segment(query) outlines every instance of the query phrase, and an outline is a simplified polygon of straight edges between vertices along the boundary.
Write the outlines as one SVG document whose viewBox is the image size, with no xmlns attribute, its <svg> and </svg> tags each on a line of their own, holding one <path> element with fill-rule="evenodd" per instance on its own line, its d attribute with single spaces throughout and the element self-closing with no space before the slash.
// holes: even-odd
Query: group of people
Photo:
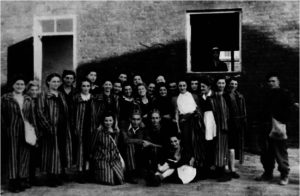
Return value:
<svg viewBox="0 0 300 196">
<path fill-rule="evenodd" d="M 67 170 L 76 164 L 78 170 L 77 183 L 94 182 L 109 185 L 120 185 L 126 181 L 133 184 L 138 183 L 136 178 L 140 175 L 144 178 L 149 186 L 159 186 L 165 179 L 186 183 L 199 179 L 214 178 L 221 182 L 241 177 L 235 170 L 235 162 L 236 158 L 243 164 L 244 155 L 243 150 L 244 134 L 247 126 L 245 98 L 238 90 L 238 78 L 221 76 L 214 78 L 208 76 L 200 78 L 194 77 L 189 80 L 184 78 L 167 82 L 163 76 L 157 77 L 156 81 L 145 84 L 140 75 L 135 75 L 130 83 L 127 74 L 123 73 L 114 81 L 107 79 L 103 81 L 101 86 L 96 85 L 97 75 L 96 70 L 89 70 L 83 79 L 77 82 L 77 89 L 73 86 L 76 79 L 75 71 L 65 69 L 61 76 L 55 72 L 46 77 L 47 90 L 39 93 L 39 83 L 34 80 L 25 85 L 26 80 L 21 74 L 14 77 L 11 84 L 12 92 L 3 95 L 1 99 L 2 161 L 2 177 L 9 179 L 9 190 L 13 192 L 20 192 L 32 186 L 42 185 L 36 177 L 36 168 L 40 167 L 41 172 L 47 173 L 45 184 L 50 187 L 57 187 L 70 180 Z M 38 139 L 36 146 L 31 146 L 25 141 L 24 120 L 28 121 L 35 129 L 35 133 Z M 282 160 L 280 167 L 284 174 L 283 179 L 288 176 L 288 163 Z M 260 176 L 258 180 L 270 179 L 273 168 L 268 167 L 268 172 Z M 270 107 L 263 111 L 268 112 L 275 108 Z M 230 172 L 224 171 L 227 165 Z"/>
</svg>

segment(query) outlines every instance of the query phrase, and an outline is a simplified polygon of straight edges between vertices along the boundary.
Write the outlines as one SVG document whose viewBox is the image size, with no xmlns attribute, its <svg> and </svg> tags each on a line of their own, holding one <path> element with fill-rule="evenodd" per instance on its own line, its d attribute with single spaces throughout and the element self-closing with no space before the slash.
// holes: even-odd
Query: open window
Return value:
<svg viewBox="0 0 300 196">
<path fill-rule="evenodd" d="M 200 10 L 186 11 L 186 26 L 187 34 L 186 32 L 187 40 L 187 72 L 191 73 L 196 72 L 214 73 L 217 72 L 238 72 L 242 71 L 241 46 L 241 25 L 242 9 L 236 9 Z M 219 56 L 219 60 L 225 63 L 227 67 L 227 71 L 223 69 L 217 69 L 219 62 L 213 60 L 213 48 L 217 48 L 220 52 Z"/>
</svg>

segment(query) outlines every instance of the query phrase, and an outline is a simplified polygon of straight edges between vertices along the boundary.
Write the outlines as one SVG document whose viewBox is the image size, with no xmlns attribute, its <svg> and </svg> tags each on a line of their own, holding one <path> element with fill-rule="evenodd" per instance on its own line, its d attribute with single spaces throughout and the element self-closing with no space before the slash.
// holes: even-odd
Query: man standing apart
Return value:
<svg viewBox="0 0 300 196">
<path fill-rule="evenodd" d="M 260 176 L 255 179 L 258 181 L 268 181 L 273 179 L 273 171 L 275 167 L 275 159 L 278 165 L 278 170 L 281 174 L 279 185 L 287 185 L 289 181 L 288 178 L 289 172 L 290 170 L 288 160 L 287 144 L 288 144 L 287 138 L 286 127 L 287 124 L 291 118 L 292 109 L 299 109 L 299 104 L 294 102 L 292 95 L 289 91 L 280 87 L 280 79 L 278 73 L 269 73 L 266 78 L 270 89 L 264 101 L 262 113 L 261 117 L 264 122 L 263 125 L 263 144 L 261 150 L 261 162 L 264 169 L 264 173 Z"/>
</svg>

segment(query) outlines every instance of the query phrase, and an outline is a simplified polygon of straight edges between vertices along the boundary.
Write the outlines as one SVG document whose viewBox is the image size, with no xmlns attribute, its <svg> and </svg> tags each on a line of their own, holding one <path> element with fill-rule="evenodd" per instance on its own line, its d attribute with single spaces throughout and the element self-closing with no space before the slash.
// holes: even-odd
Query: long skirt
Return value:
<svg viewBox="0 0 300 196">
<path fill-rule="evenodd" d="M 4 148 L 2 148 L 2 152 L 5 151 L 5 155 L 4 160 L 4 168 L 5 174 L 3 174 L 9 178 L 7 179 L 26 178 L 29 176 L 29 172 L 30 152 L 30 145 L 26 143 L 24 134 L 20 134 L 19 136 L 7 137 L 6 145 L 8 145 Z"/>
<path fill-rule="evenodd" d="M 192 152 L 192 156 L 196 159 L 195 160 L 196 167 L 203 166 L 205 158 L 205 149 L 204 145 L 205 139 L 205 129 L 202 123 L 201 122 L 201 117 L 198 112 L 193 112 L 195 113 L 191 113 L 179 116 L 180 126 L 182 138 L 182 147 L 188 151 Z"/>
<path fill-rule="evenodd" d="M 109 163 L 109 162 L 102 160 L 96 160 L 95 162 L 94 160 L 95 174 L 95 179 L 97 183 L 109 185 L 119 185 L 124 183 L 124 175 L 121 161 L 114 161 Z"/>
</svg>

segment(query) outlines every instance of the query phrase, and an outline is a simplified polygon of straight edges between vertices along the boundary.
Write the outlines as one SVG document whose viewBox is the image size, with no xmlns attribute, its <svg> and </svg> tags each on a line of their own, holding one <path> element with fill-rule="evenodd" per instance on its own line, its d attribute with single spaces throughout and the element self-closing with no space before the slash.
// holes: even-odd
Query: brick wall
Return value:
<svg viewBox="0 0 300 196">
<path fill-rule="evenodd" d="M 240 91 L 245 95 L 249 114 L 254 114 L 260 106 L 259 100 L 264 92 L 264 77 L 268 71 L 279 71 L 283 77 L 282 85 L 294 93 L 295 99 L 299 101 L 299 1 L 265 1 L 261 2 L 251 1 L 220 1 L 154 2 L 120 2 L 116 1 L 100 2 L 90 1 L 66 2 L 5 2 L 1 1 L 1 84 L 5 85 L 7 81 L 7 47 L 32 37 L 33 33 L 33 16 L 51 16 L 73 14 L 77 15 L 77 48 L 78 74 L 82 75 L 86 68 L 95 67 L 99 72 L 99 78 L 116 76 L 120 71 L 135 72 L 141 73 L 147 81 L 153 80 L 157 74 L 164 74 L 167 79 L 176 78 L 186 71 L 186 63 L 185 10 L 240 8 L 243 10 L 242 29 L 242 57 L 243 61 L 240 86 Z M 292 143 L 298 146 L 299 130 L 299 115 L 296 114 L 292 124 Z M 250 119 L 250 127 L 254 127 L 255 121 Z"/>
</svg>

